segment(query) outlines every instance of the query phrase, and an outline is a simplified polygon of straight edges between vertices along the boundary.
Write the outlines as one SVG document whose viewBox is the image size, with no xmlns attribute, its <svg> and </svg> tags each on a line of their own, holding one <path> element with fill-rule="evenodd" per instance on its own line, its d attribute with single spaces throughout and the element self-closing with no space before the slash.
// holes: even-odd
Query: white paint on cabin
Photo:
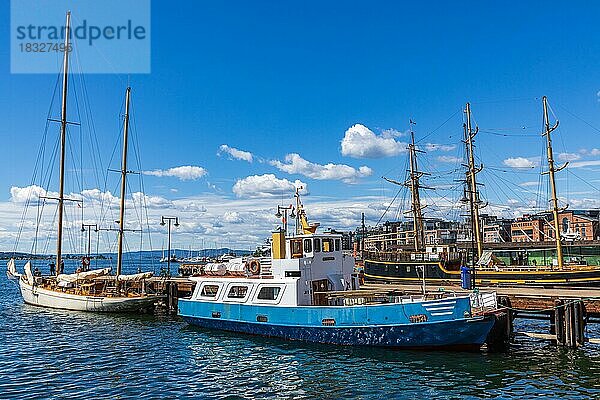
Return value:
<svg viewBox="0 0 600 400">
<path fill-rule="evenodd" d="M 354 271 L 355 259 L 342 253 L 341 235 L 333 234 L 310 234 L 286 237 L 286 257 L 282 259 L 271 259 L 271 277 L 209 276 L 195 277 L 189 278 L 197 282 L 192 300 L 284 306 L 309 305 L 318 305 L 319 292 L 355 290 L 359 288 L 358 278 Z"/>
</svg>

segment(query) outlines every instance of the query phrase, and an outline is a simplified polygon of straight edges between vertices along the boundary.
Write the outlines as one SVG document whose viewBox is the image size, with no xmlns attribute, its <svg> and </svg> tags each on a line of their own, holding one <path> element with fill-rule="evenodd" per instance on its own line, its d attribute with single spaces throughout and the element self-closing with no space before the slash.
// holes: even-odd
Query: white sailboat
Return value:
<svg viewBox="0 0 600 400">
<path fill-rule="evenodd" d="M 115 312 L 135 311 L 150 308 L 159 297 L 146 293 L 144 280 L 150 277 L 153 273 L 141 273 L 133 275 L 122 275 L 123 239 L 124 228 L 129 116 L 130 88 L 126 89 L 126 102 L 123 135 L 123 152 L 121 174 L 120 216 L 118 234 L 118 249 L 116 275 L 110 275 L 110 268 L 100 269 L 72 274 L 63 274 L 60 266 L 63 265 L 62 248 L 63 229 L 65 156 L 67 115 L 67 92 L 69 57 L 69 52 L 65 50 L 63 61 L 63 76 L 62 87 L 60 167 L 57 221 L 58 225 L 56 260 L 57 276 L 38 276 L 32 272 L 31 262 L 27 262 L 24 267 L 24 274 L 19 274 L 16 270 L 14 258 L 9 261 L 7 267 L 7 275 L 18 280 L 21 293 L 25 303 L 33 305 L 59 309 L 82 311 Z M 70 13 L 66 14 L 65 49 L 70 49 Z"/>
</svg>

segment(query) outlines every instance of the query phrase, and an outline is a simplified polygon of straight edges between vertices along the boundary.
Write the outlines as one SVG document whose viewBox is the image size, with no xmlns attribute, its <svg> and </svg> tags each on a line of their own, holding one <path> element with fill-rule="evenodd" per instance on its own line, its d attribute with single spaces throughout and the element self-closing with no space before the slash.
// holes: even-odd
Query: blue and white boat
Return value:
<svg viewBox="0 0 600 400">
<path fill-rule="evenodd" d="M 355 259 L 341 250 L 342 234 L 316 233 L 316 224 L 309 225 L 297 194 L 295 235 L 287 235 L 285 225 L 272 234 L 272 252 L 269 258 L 237 258 L 222 264 L 207 264 L 203 275 L 190 278 L 197 283 L 191 298 L 179 299 L 179 314 L 188 323 L 203 327 L 287 339 L 330 344 L 430 349 L 438 348 L 477 349 L 483 344 L 494 323 L 493 311 L 497 308 L 495 293 L 489 293 L 484 300 L 480 294 L 458 296 L 451 293 L 437 292 L 433 295 L 405 296 L 370 290 L 359 290 L 359 280 L 355 270 Z"/>
</svg>

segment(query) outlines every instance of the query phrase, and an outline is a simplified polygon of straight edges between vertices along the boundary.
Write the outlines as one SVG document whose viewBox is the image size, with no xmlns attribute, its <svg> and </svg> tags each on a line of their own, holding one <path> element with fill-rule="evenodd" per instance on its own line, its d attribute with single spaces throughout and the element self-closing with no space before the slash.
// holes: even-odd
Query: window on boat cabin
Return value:
<svg viewBox="0 0 600 400">
<path fill-rule="evenodd" d="M 320 239 L 316 238 L 315 240 L 314 238 L 314 252 L 320 252 L 321 250 L 321 243 Z"/>
<path fill-rule="evenodd" d="M 335 239 L 335 251 L 340 251 L 341 243 L 340 244 L 340 239 Z"/>
<path fill-rule="evenodd" d="M 276 286 L 263 286 L 260 290 L 258 294 L 257 299 L 262 300 L 276 300 L 278 297 L 281 290 L 281 288 Z"/>
<path fill-rule="evenodd" d="M 227 297 L 229 298 L 233 298 L 240 299 L 245 297 L 248 291 L 248 286 L 231 286 L 228 293 Z"/>
<path fill-rule="evenodd" d="M 201 291 L 200 296 L 203 297 L 215 298 L 217 295 L 219 289 L 219 285 L 214 285 L 206 284 L 208 285 L 204 285 Z"/>
<path fill-rule="evenodd" d="M 311 253 L 312 251 L 312 240 L 310 239 L 305 239 L 304 242 L 304 252 L 307 253 Z"/>
<path fill-rule="evenodd" d="M 324 239 L 322 240 L 323 244 L 323 252 L 332 252 L 333 250 L 333 239 Z"/>
<path fill-rule="evenodd" d="M 302 239 L 296 239 L 290 241 L 291 252 L 292 254 L 292 258 L 302 258 L 303 254 L 302 251 Z"/>
</svg>

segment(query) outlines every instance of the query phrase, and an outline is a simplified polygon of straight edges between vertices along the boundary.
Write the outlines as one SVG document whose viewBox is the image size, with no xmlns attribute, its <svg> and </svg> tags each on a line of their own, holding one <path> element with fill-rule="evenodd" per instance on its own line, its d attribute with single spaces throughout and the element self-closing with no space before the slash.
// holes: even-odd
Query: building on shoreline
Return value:
<svg viewBox="0 0 600 400">
<path fill-rule="evenodd" d="M 484 214 L 480 215 L 483 243 L 503 243 L 516 242 L 529 243 L 549 241 L 553 241 L 556 237 L 552 223 L 552 215 L 549 211 L 535 214 L 526 214 L 515 219 L 503 218 L 494 215 Z M 367 229 L 368 242 L 365 246 L 366 250 L 383 251 L 392 251 L 405 248 L 414 245 L 414 237 L 413 224 L 411 220 L 402 221 L 388 221 L 375 228 L 371 227 Z M 561 228 L 561 236 L 564 241 L 585 241 L 600 240 L 600 210 L 567 210 L 558 214 Z M 463 221 L 447 221 L 440 218 L 428 219 L 424 221 L 424 237 L 426 245 L 437 245 L 472 242 L 470 219 L 468 217 Z M 361 227 L 354 233 L 360 238 Z"/>
</svg>

